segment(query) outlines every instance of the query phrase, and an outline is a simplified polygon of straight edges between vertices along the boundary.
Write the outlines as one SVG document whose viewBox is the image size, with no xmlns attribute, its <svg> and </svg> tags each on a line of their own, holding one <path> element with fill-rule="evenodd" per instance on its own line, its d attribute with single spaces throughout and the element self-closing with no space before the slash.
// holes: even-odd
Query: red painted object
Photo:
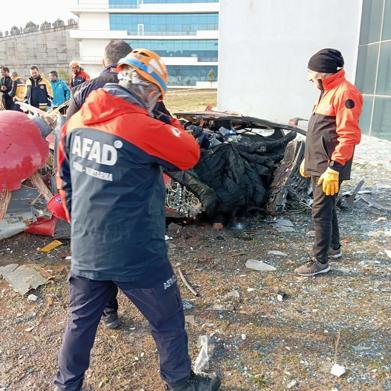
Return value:
<svg viewBox="0 0 391 391">
<path fill-rule="evenodd" d="M 64 207 L 62 203 L 61 197 L 58 193 L 49 200 L 47 206 L 49 211 L 57 218 L 62 220 L 67 221 L 66 213 Z"/>
<path fill-rule="evenodd" d="M 0 111 L 0 191 L 5 190 L 13 191 L 20 188 L 22 182 L 34 174 L 36 171 L 44 166 L 48 157 L 49 149 L 47 142 L 43 139 L 39 130 L 32 120 L 30 120 L 26 114 L 14 111 Z"/>
<path fill-rule="evenodd" d="M 50 220 L 41 217 L 35 222 L 29 225 L 25 230 L 27 233 L 53 237 L 55 233 L 57 221 L 57 218 L 53 216 Z"/>
</svg>

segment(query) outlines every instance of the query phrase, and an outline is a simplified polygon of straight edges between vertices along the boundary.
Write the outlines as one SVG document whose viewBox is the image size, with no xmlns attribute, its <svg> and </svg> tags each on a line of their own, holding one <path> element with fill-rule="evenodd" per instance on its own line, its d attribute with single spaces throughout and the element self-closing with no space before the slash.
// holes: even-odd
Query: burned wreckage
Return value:
<svg viewBox="0 0 391 391">
<path fill-rule="evenodd" d="M 296 138 L 298 132 L 304 134 L 306 133 L 297 127 L 275 123 L 257 118 L 213 111 L 176 113 L 176 117 L 183 119 L 185 128 L 194 135 L 201 147 L 201 157 L 199 163 L 191 170 L 180 172 L 167 172 L 166 184 L 167 192 L 166 204 L 168 216 L 195 217 L 203 211 L 212 222 L 224 223 L 240 215 L 244 215 L 250 212 L 262 210 L 270 214 L 282 213 L 288 206 L 297 202 L 308 205 L 308 193 L 309 181 L 299 176 L 299 167 L 304 155 L 304 142 Z"/>
<path fill-rule="evenodd" d="M 177 117 L 182 120 L 187 131 L 197 139 L 202 151 L 199 163 L 191 170 L 179 172 L 164 172 L 166 191 L 166 212 L 168 217 L 185 218 L 195 218 L 201 214 L 206 215 L 210 221 L 224 223 L 237 216 L 261 210 L 271 214 L 281 213 L 296 201 L 308 204 L 308 181 L 300 177 L 298 171 L 304 152 L 304 142 L 297 139 L 297 132 L 304 132 L 296 127 L 274 123 L 256 118 L 214 111 L 177 113 Z M 32 108 L 33 117 L 18 112 L 0 111 L 0 240 L 24 231 L 32 233 L 54 236 L 60 231 L 64 232 L 64 225 L 61 201 L 56 191 L 54 178 L 55 172 L 55 137 L 64 122 L 64 117 L 57 113 L 45 113 Z"/>
</svg>

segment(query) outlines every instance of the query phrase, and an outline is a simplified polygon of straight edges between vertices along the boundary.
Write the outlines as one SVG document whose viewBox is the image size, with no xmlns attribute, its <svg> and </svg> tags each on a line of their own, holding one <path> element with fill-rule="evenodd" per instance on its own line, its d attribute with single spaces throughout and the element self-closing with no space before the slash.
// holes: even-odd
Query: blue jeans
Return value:
<svg viewBox="0 0 391 391">
<path fill-rule="evenodd" d="M 89 366 L 90 354 L 94 341 L 98 325 L 108 300 L 112 297 L 117 287 L 121 289 L 149 322 L 152 334 L 158 349 L 160 360 L 160 371 L 162 379 L 171 387 L 186 382 L 190 375 L 191 369 L 191 362 L 188 353 L 188 340 L 185 328 L 184 316 L 181 297 L 172 268 L 169 264 L 164 273 L 159 270 L 155 272 L 159 277 L 159 281 L 153 283 L 153 287 L 142 288 L 139 284 L 110 281 L 97 281 L 77 276 L 71 273 L 69 278 L 70 288 L 70 316 L 65 332 L 61 349 L 59 355 L 59 370 L 55 378 L 55 384 L 60 390 L 73 391 L 81 390 L 85 372 Z"/>
</svg>

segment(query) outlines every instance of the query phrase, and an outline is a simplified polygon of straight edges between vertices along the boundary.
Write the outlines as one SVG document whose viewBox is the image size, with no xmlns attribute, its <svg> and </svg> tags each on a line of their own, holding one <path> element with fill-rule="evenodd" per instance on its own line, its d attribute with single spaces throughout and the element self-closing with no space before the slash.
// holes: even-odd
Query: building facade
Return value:
<svg viewBox="0 0 391 391">
<path fill-rule="evenodd" d="M 361 121 L 361 125 L 365 133 L 378 137 L 391 140 L 391 0 L 363 0 L 362 9 L 361 25 L 359 42 L 356 80 L 356 84 L 362 92 L 364 96 L 364 108 Z"/>
<path fill-rule="evenodd" d="M 95 75 L 100 71 L 103 51 L 104 46 L 112 39 L 125 39 L 133 48 L 142 47 L 156 51 L 163 59 L 168 68 L 169 78 L 169 86 L 176 87 L 216 87 L 218 72 L 218 42 L 219 0 L 79 0 L 76 8 L 71 11 L 79 17 L 79 28 L 71 32 L 72 37 L 78 39 L 80 44 L 80 60 L 85 69 Z"/>
<path fill-rule="evenodd" d="M 318 50 L 326 47 L 337 48 L 344 54 L 346 77 L 358 86 L 364 96 L 364 106 L 360 123 L 363 133 L 391 140 L 391 0 L 297 0 L 293 1 L 279 0 L 244 0 L 238 1 L 220 0 L 219 78 L 218 105 L 220 109 L 231 110 L 272 120 L 285 122 L 294 117 L 309 118 L 314 103 L 318 96 L 318 92 L 307 80 L 307 66 L 309 57 Z M 235 34 L 232 34 L 232 26 L 235 26 Z M 243 20 L 247 23 L 237 23 Z"/>
</svg>

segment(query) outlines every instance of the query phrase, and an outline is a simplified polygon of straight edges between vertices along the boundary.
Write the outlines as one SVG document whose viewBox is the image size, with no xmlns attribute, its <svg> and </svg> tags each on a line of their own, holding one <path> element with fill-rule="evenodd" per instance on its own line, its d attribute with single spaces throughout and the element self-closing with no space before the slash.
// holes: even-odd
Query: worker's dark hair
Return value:
<svg viewBox="0 0 391 391">
<path fill-rule="evenodd" d="M 53 70 L 48 73 L 51 74 L 52 74 L 56 76 L 57 78 L 58 76 L 58 75 L 57 71 Z"/>
<path fill-rule="evenodd" d="M 9 68 L 5 66 L 3 66 L 2 69 L 4 72 L 10 72 Z"/>
<path fill-rule="evenodd" d="M 106 46 L 104 52 L 104 57 L 107 64 L 107 65 L 116 64 L 117 64 L 119 60 L 127 56 L 132 50 L 131 46 L 126 42 L 123 40 L 111 40 Z"/>
<path fill-rule="evenodd" d="M 35 66 L 31 66 L 30 69 L 31 70 L 35 70 L 39 71 L 39 68 L 38 67 L 34 65 Z"/>
</svg>

